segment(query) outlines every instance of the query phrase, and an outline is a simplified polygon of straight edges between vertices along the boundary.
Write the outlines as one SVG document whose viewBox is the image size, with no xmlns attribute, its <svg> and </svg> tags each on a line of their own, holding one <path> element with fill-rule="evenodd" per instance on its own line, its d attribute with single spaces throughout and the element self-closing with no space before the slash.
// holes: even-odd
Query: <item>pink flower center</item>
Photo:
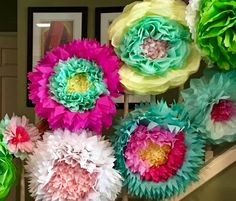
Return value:
<svg viewBox="0 0 236 201">
<path fill-rule="evenodd" d="M 223 100 L 223 99 L 219 101 L 219 103 L 214 104 L 211 112 L 211 119 L 214 121 L 227 121 L 231 119 L 231 118 L 235 113 L 235 111 L 234 106 L 232 101 L 228 100 Z"/>
<path fill-rule="evenodd" d="M 159 40 L 154 39 L 149 37 L 144 39 L 144 43 L 141 46 L 141 47 L 143 50 L 143 54 L 153 60 L 159 58 L 161 58 L 166 57 L 167 53 L 168 43 L 167 41 Z"/>
<path fill-rule="evenodd" d="M 16 129 L 16 134 L 15 132 L 14 136 L 10 141 L 10 143 L 15 145 L 19 143 L 23 143 L 28 141 L 30 139 L 29 135 L 25 129 L 24 127 L 20 126 L 19 125 Z"/>
<path fill-rule="evenodd" d="M 92 192 L 92 188 L 95 184 L 97 176 L 96 172 L 91 174 L 85 169 L 81 168 L 81 167 L 78 163 L 76 166 L 72 166 L 68 164 L 63 161 L 59 161 L 61 162 L 57 162 L 54 166 L 54 173 L 44 189 L 50 196 L 55 197 L 62 198 L 60 199 L 71 201 L 78 201 L 86 197 L 91 190 Z"/>
</svg>

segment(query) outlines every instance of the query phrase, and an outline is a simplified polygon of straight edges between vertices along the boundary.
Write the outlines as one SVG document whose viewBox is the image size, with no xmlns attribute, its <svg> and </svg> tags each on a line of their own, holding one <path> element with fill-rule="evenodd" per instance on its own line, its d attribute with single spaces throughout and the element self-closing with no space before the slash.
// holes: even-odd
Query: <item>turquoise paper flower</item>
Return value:
<svg viewBox="0 0 236 201">
<path fill-rule="evenodd" d="M 57 100 L 59 102 L 72 111 L 78 111 L 82 112 L 90 109 L 94 107 L 96 102 L 97 98 L 102 94 L 108 93 L 106 86 L 103 82 L 103 76 L 102 69 L 94 62 L 84 59 L 72 57 L 65 61 L 60 61 L 55 67 L 55 74 L 52 75 L 49 80 L 50 82 L 49 87 L 51 91 L 53 99 Z"/>
<path fill-rule="evenodd" d="M 190 88 L 182 91 L 182 95 L 184 99 L 184 104 L 186 108 L 189 112 L 191 120 L 202 133 L 206 135 L 206 136 L 210 142 L 215 144 L 219 144 L 223 142 L 231 142 L 236 140 L 236 78 L 236 71 L 233 71 L 225 73 L 216 72 L 208 70 L 203 77 L 199 79 L 195 79 L 191 80 L 190 84 Z"/>
<path fill-rule="evenodd" d="M 156 200 L 165 199 L 183 192 L 188 185 L 193 181 L 198 180 L 198 172 L 204 160 L 204 149 L 205 141 L 191 125 L 188 119 L 188 114 L 184 111 L 182 106 L 175 104 L 170 107 L 168 107 L 166 103 L 162 101 L 156 104 L 142 104 L 129 114 L 115 126 L 115 135 L 112 141 L 115 149 L 116 163 L 115 165 L 125 179 L 124 186 L 127 186 L 129 193 L 135 196 L 143 197 Z M 178 133 L 180 132 L 184 134 L 184 144 L 186 148 L 184 158 L 182 165 L 178 168 L 176 173 L 168 178 L 166 181 L 157 182 L 149 181 L 140 177 L 140 174 L 134 173 L 128 168 L 125 156 L 125 150 L 126 150 L 134 130 L 140 125 L 144 125 L 148 125 L 148 129 L 152 129 L 157 125 L 170 132 L 174 133 Z M 173 153 L 180 156 L 181 153 Z"/>
<path fill-rule="evenodd" d="M 127 32 L 125 32 L 119 47 L 115 49 L 117 53 L 124 62 L 135 70 L 139 71 L 145 75 L 161 75 L 168 71 L 172 69 L 177 69 L 182 67 L 185 63 L 190 51 L 189 47 L 190 39 L 190 34 L 188 28 L 181 24 L 173 20 L 160 16 L 146 16 L 129 28 Z"/>
</svg>

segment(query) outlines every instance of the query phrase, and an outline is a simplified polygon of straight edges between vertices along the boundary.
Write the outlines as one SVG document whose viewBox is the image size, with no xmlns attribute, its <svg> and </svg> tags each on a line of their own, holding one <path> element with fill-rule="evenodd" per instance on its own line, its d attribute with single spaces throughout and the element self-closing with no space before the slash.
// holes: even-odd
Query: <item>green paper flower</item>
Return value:
<svg viewBox="0 0 236 201">
<path fill-rule="evenodd" d="M 65 61 L 60 61 L 55 67 L 55 74 L 52 75 L 49 80 L 50 82 L 49 86 L 51 95 L 55 100 L 59 102 L 72 111 L 78 111 L 82 112 L 86 110 L 92 109 L 95 105 L 97 98 L 101 95 L 107 93 L 106 85 L 103 82 L 103 76 L 102 69 L 94 62 L 89 61 L 85 59 L 78 58 L 72 57 Z"/>
<path fill-rule="evenodd" d="M 0 142 L 2 142 L 3 138 L 2 130 L 6 130 L 5 129 L 8 124 L 10 120 L 9 116 L 6 114 L 4 118 L 1 120 L 0 125 Z"/>
<path fill-rule="evenodd" d="M 197 23 L 196 37 L 196 41 L 198 45 L 204 54 L 204 55 L 208 56 L 210 60 L 216 63 L 222 69 L 228 70 L 232 68 L 236 68 L 236 23 L 236 1 L 222 0 L 202 0 L 200 4 L 200 10 L 199 19 Z"/>
<path fill-rule="evenodd" d="M 208 69 L 204 71 L 204 76 L 199 79 L 192 79 L 190 82 L 190 88 L 182 90 L 181 94 L 184 100 L 184 105 L 189 114 L 191 121 L 205 136 L 210 143 L 215 144 L 220 144 L 226 142 L 231 142 L 236 141 L 236 95 L 235 91 L 236 87 L 236 72 L 235 70 L 224 72 L 218 72 L 214 70 Z"/>
<path fill-rule="evenodd" d="M 185 61 L 189 53 L 190 34 L 188 28 L 181 24 L 176 21 L 160 16 L 145 16 L 128 29 L 128 30 L 124 35 L 120 43 L 120 45 L 116 50 L 117 53 L 124 62 L 131 67 L 136 70 L 146 75 L 162 75 L 167 71 L 173 69 L 177 69 L 183 67 L 186 61 Z"/>
<path fill-rule="evenodd" d="M 116 159 L 115 167 L 120 171 L 121 175 L 125 178 L 124 185 L 128 187 L 129 193 L 135 196 L 144 197 L 150 199 L 165 199 L 183 192 L 192 181 L 198 180 L 198 172 L 204 161 L 204 151 L 205 141 L 190 124 L 187 113 L 184 111 L 182 106 L 175 104 L 170 107 L 168 107 L 166 103 L 162 101 L 162 102 L 155 104 L 142 104 L 129 114 L 115 126 L 116 131 L 112 142 L 114 147 Z M 169 177 L 165 182 L 154 182 L 141 179 L 139 174 L 135 174 L 127 167 L 124 155 L 124 151 L 131 136 L 132 131 L 143 121 L 147 121 L 152 122 L 166 128 L 171 131 L 183 130 L 184 134 L 184 143 L 186 147 L 186 151 L 184 161 L 174 176 Z"/>
<path fill-rule="evenodd" d="M 14 166 L 12 162 L 12 157 L 6 149 L 3 143 L 1 141 L 0 143 L 0 200 L 5 198 L 8 194 L 13 183 L 14 183 L 16 175 L 16 171 Z"/>
</svg>

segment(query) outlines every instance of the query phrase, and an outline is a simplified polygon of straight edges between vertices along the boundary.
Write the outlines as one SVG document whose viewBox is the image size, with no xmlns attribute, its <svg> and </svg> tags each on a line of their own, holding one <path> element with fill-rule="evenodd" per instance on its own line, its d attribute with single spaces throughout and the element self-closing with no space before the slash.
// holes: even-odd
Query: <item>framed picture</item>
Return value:
<svg viewBox="0 0 236 201">
<path fill-rule="evenodd" d="M 113 20 L 120 15 L 123 10 L 124 7 L 97 7 L 95 10 L 95 36 L 98 41 L 100 41 L 101 44 L 108 44 L 109 41 L 108 36 L 108 29 Z"/>
<path fill-rule="evenodd" d="M 45 53 L 53 48 L 65 43 L 67 43 L 75 39 L 80 39 L 87 36 L 87 25 L 88 7 L 28 7 L 28 41 L 27 64 L 27 72 L 33 71 L 33 66 L 35 66 L 39 60 L 43 57 Z M 27 106 L 33 106 L 30 100 L 27 98 Z M 28 97 L 28 92 L 26 96 Z"/>
</svg>

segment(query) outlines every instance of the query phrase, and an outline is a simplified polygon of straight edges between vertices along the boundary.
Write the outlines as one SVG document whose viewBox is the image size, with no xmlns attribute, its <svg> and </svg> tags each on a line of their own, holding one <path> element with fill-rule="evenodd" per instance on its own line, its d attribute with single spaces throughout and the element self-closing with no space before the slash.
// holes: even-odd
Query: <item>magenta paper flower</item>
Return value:
<svg viewBox="0 0 236 201">
<path fill-rule="evenodd" d="M 30 73 L 28 77 L 31 82 L 29 85 L 30 93 L 29 97 L 35 105 L 35 111 L 39 116 L 48 120 L 49 124 L 52 129 L 61 128 L 65 128 L 72 131 L 76 131 L 82 128 L 88 128 L 93 131 L 100 133 L 103 127 L 108 128 L 112 123 L 112 117 L 116 112 L 115 104 L 112 99 L 112 97 L 119 97 L 120 85 L 118 72 L 120 63 L 118 58 L 110 47 L 102 46 L 97 42 L 86 39 L 84 40 L 78 40 L 66 45 L 54 49 L 47 54 L 39 63 L 35 68 L 35 71 Z"/>
<path fill-rule="evenodd" d="M 17 157 L 22 159 L 22 160 L 26 158 L 28 153 L 31 153 L 35 147 L 37 141 L 40 137 L 40 135 L 38 129 L 32 124 L 30 124 L 28 119 L 24 116 L 23 117 L 13 116 L 10 120 L 7 114 L 4 119 L 1 122 L 1 132 L 3 136 L 3 141 L 11 154 L 13 154 Z"/>
</svg>

